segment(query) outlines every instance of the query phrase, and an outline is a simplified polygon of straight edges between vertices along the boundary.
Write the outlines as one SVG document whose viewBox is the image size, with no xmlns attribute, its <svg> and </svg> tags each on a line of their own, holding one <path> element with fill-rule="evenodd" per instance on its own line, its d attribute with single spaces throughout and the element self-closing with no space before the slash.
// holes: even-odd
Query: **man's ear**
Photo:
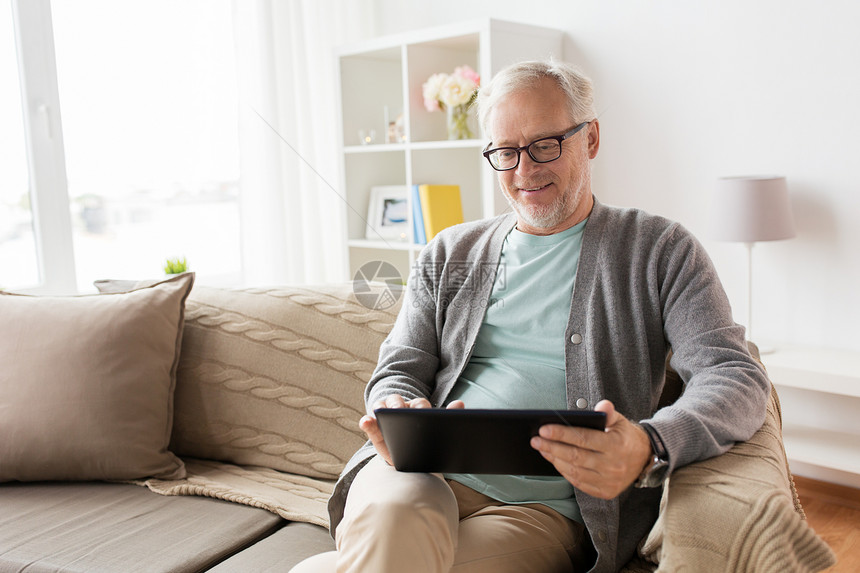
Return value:
<svg viewBox="0 0 860 573">
<path fill-rule="evenodd" d="M 599 122 L 596 118 L 588 125 L 588 144 L 589 158 L 594 159 L 597 155 L 599 148 L 600 139 L 599 132 Z"/>
</svg>

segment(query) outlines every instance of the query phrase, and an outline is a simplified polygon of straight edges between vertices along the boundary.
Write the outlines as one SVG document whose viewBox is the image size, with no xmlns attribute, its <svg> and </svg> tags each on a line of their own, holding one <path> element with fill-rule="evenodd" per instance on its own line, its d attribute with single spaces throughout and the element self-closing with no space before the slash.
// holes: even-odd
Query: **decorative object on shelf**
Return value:
<svg viewBox="0 0 860 573">
<path fill-rule="evenodd" d="M 405 142 L 405 121 L 403 113 L 398 114 L 395 120 L 391 120 L 388 106 L 384 106 L 384 121 L 386 128 L 385 143 L 392 144 Z"/>
<path fill-rule="evenodd" d="M 464 222 L 459 185 L 419 185 L 419 194 L 426 238 L 426 241 L 432 240 L 442 229 Z"/>
<path fill-rule="evenodd" d="M 393 124 L 393 143 L 402 143 L 406 141 L 406 137 L 405 118 L 403 113 L 400 113 Z"/>
<path fill-rule="evenodd" d="M 188 271 L 187 261 L 185 257 L 178 257 L 176 258 L 168 258 L 165 263 L 164 267 L 163 267 L 165 274 L 170 275 L 180 274 Z"/>
<path fill-rule="evenodd" d="M 387 122 L 386 143 L 394 144 L 395 143 L 403 143 L 406 139 L 405 135 L 404 118 L 403 114 L 399 114 L 396 120 Z"/>
<path fill-rule="evenodd" d="M 465 65 L 456 67 L 453 74 L 438 73 L 431 75 L 422 87 L 425 109 L 432 112 L 442 110 L 446 111 L 447 117 L 448 139 L 454 140 L 461 139 L 470 139 L 474 137 L 468 125 L 468 112 L 477 95 L 477 91 L 480 85 L 480 75 L 470 67 Z"/>
<path fill-rule="evenodd" d="M 793 216 L 785 176 L 747 176 L 719 178 L 709 218 L 714 222 L 711 234 L 715 240 L 744 243 L 747 253 L 747 339 L 752 341 L 752 249 L 755 242 L 790 239 L 796 236 Z"/>
<path fill-rule="evenodd" d="M 359 140 L 362 146 L 363 145 L 373 144 L 376 137 L 376 130 L 372 129 L 367 130 L 361 129 L 358 130 Z"/>
<path fill-rule="evenodd" d="M 449 106 L 446 111 L 448 138 L 452 140 L 467 139 L 471 139 L 473 136 L 467 124 L 468 116 L 468 109 L 466 105 Z"/>
<path fill-rule="evenodd" d="M 369 202 L 365 238 L 369 240 L 384 240 L 391 239 L 399 241 L 407 241 L 409 237 L 409 229 L 410 219 L 408 209 L 408 188 L 404 185 L 397 186 L 378 186 L 372 187 Z"/>
<path fill-rule="evenodd" d="M 412 218 L 413 240 L 415 244 L 427 244 L 427 238 L 424 223 L 421 200 L 420 199 L 419 185 L 412 185 L 411 197 L 412 203 Z"/>
</svg>

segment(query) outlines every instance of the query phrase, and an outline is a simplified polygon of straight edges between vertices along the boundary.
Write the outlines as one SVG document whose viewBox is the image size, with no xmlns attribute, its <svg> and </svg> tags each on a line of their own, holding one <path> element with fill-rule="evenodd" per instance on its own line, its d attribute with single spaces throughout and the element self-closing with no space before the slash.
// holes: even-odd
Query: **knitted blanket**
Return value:
<svg viewBox="0 0 860 573">
<path fill-rule="evenodd" d="M 187 474 L 186 479 L 174 480 L 149 479 L 132 482 L 163 495 L 193 495 L 210 497 L 260 508 L 273 512 L 290 521 L 306 522 L 328 528 L 327 501 L 333 489 L 334 481 L 286 473 L 262 467 L 242 466 L 206 460 L 184 458 Z"/>
<path fill-rule="evenodd" d="M 764 425 L 749 441 L 737 444 L 725 454 L 681 468 L 674 472 L 664 490 L 659 518 L 649 535 L 640 545 L 640 568 L 643 561 L 659 564 L 656 571 L 763 573 L 819 571 L 835 564 L 835 555 L 823 540 L 808 526 L 792 480 L 781 438 L 781 410 L 775 389 L 771 396 Z"/>
</svg>

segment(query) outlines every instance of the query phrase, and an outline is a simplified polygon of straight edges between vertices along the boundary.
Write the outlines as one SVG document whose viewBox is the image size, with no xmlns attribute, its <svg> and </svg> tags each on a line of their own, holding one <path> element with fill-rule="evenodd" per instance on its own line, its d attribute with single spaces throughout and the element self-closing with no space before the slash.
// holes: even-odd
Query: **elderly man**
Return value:
<svg viewBox="0 0 860 573">
<path fill-rule="evenodd" d="M 504 69 L 478 94 L 480 124 L 491 141 L 484 152 L 514 213 L 448 228 L 422 251 L 395 326 L 381 348 L 379 362 L 366 391 L 369 413 L 359 424 L 370 440 L 349 462 L 328 505 L 338 552 L 318 556 L 295 569 L 373 572 L 462 571 L 616 571 L 634 556 L 637 544 L 655 522 L 663 480 L 674 468 L 720 454 L 737 441 L 748 439 L 762 425 L 770 385 L 762 368 L 748 355 L 743 328 L 735 324 L 716 273 L 702 246 L 681 225 L 640 211 L 603 206 L 591 193 L 591 162 L 598 153 L 600 138 L 590 80 L 563 63 L 527 62 Z M 460 407 L 593 409 L 607 413 L 606 431 L 551 425 L 542 427 L 531 445 L 556 467 L 561 477 L 417 474 L 396 472 L 372 412 L 374 408 Z M 677 403 L 658 410 L 668 349 L 673 351 L 672 364 L 687 385 Z M 487 281 L 487 266 L 497 271 Z"/>
</svg>

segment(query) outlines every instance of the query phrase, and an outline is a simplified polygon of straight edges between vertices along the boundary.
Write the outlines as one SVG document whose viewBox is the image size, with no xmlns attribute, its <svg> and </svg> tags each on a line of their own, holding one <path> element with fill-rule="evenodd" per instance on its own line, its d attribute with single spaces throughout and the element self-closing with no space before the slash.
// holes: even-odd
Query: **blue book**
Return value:
<svg viewBox="0 0 860 573">
<path fill-rule="evenodd" d="M 419 185 L 412 185 L 411 197 L 412 201 L 412 217 L 413 239 L 416 244 L 426 244 L 427 240 L 419 191 Z"/>
</svg>

